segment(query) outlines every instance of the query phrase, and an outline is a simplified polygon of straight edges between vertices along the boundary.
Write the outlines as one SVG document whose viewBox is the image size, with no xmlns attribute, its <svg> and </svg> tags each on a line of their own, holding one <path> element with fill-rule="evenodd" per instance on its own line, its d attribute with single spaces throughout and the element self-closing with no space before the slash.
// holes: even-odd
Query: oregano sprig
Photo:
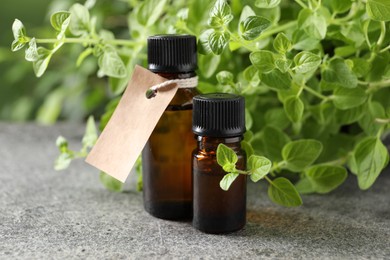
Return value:
<svg viewBox="0 0 390 260">
<path fill-rule="evenodd" d="M 228 172 L 222 179 L 220 182 L 220 187 L 224 190 L 228 190 L 231 185 L 240 174 L 248 175 L 253 182 L 257 182 L 264 178 L 269 184 L 268 195 L 273 202 L 286 207 L 294 206 L 298 206 L 302 204 L 301 198 L 292 183 L 288 179 L 281 177 L 271 180 L 267 175 L 272 173 L 271 169 L 272 165 L 271 161 L 265 157 L 262 156 L 252 155 L 247 159 L 247 169 L 243 170 L 237 169 L 235 165 L 238 159 L 235 151 L 223 144 L 219 144 L 217 150 L 217 161 L 224 171 Z"/>
<path fill-rule="evenodd" d="M 14 40 L 11 47 L 14 51 L 26 49 L 26 61 L 32 62 L 36 75 L 43 75 L 53 55 L 62 55 L 58 50 L 66 44 L 76 43 L 84 46 L 84 51 L 80 54 L 75 67 L 80 65 L 88 56 L 93 56 L 100 69 L 98 76 L 108 75 L 111 92 L 116 95 L 121 93 L 125 87 L 134 64 L 145 62 L 146 35 L 161 33 L 188 33 L 196 35 L 199 40 L 199 87 L 204 92 L 232 92 L 246 96 L 247 135 L 242 145 L 251 161 L 248 166 L 256 163 L 258 156 L 264 156 L 273 162 L 271 168 L 266 176 L 249 174 L 249 168 L 240 173 L 230 165 L 227 169 L 233 170 L 225 186 L 239 174 L 246 174 L 256 179 L 271 181 L 269 195 L 278 197 L 283 205 L 294 205 L 276 186 L 289 187 L 286 181 L 277 179 L 293 176 L 294 184 L 299 193 L 327 193 L 342 185 L 348 170 L 356 175 L 360 189 L 370 188 L 388 163 L 388 152 L 383 140 L 390 131 L 390 42 L 389 31 L 390 3 L 386 0 L 353 1 L 349 0 L 293 0 L 288 5 L 279 0 L 259 0 L 248 2 L 219 0 L 213 2 L 210 9 L 208 0 L 169 1 L 149 0 L 139 2 L 131 0 L 128 18 L 129 39 L 116 39 L 112 32 L 98 28 L 92 10 L 95 1 L 89 0 L 84 5 L 76 4 L 66 11 L 58 12 L 52 15 L 53 38 L 45 39 L 28 35 L 22 23 L 16 19 L 13 26 Z M 99 124 L 103 127 L 110 117 L 118 101 L 116 96 L 108 104 Z M 69 155 L 63 152 L 63 161 L 67 163 Z"/>
</svg>

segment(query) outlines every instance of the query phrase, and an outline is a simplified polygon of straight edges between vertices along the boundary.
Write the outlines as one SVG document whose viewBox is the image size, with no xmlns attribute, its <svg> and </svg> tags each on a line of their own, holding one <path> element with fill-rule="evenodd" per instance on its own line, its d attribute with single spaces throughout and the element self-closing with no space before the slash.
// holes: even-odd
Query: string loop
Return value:
<svg viewBox="0 0 390 260">
<path fill-rule="evenodd" d="M 159 89 L 166 87 L 176 82 L 177 88 L 195 88 L 198 84 L 198 76 L 196 76 L 194 77 L 183 79 L 177 79 L 169 80 L 159 84 L 153 86 L 149 88 L 146 92 L 146 97 L 149 99 L 155 96 L 156 96 L 157 93 Z"/>
</svg>

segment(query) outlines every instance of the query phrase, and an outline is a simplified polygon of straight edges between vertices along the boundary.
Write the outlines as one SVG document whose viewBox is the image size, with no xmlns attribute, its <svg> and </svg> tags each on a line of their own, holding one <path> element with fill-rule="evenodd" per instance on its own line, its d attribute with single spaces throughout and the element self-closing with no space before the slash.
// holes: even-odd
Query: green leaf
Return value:
<svg viewBox="0 0 390 260">
<path fill-rule="evenodd" d="M 315 71 L 321 63 L 321 57 L 317 55 L 310 52 L 304 51 L 303 51 L 299 53 L 294 57 L 295 66 L 293 69 L 298 73 L 307 73 L 313 71 Z"/>
<path fill-rule="evenodd" d="M 250 60 L 255 67 L 261 72 L 259 73 L 267 73 L 272 71 L 275 67 L 275 60 L 272 52 L 264 50 L 259 50 L 261 51 L 257 51 L 250 53 Z"/>
<path fill-rule="evenodd" d="M 284 101 L 284 108 L 287 115 L 290 120 L 295 123 L 300 122 L 301 122 L 304 110 L 304 105 L 300 98 L 296 96 L 292 96 Z"/>
<path fill-rule="evenodd" d="M 356 76 L 352 71 L 348 65 L 341 59 L 333 59 L 325 68 L 322 72 L 322 77 L 326 82 L 331 83 L 336 86 L 347 88 L 356 88 L 358 81 Z"/>
<path fill-rule="evenodd" d="M 121 60 L 122 60 L 125 65 L 127 76 L 122 78 L 118 78 L 110 77 L 109 80 L 109 84 L 110 90 L 114 95 L 118 95 L 123 93 L 123 92 L 127 86 L 130 79 L 130 75 L 132 75 L 135 65 L 137 61 L 137 55 L 139 55 L 139 53 L 140 49 L 137 48 L 134 52 L 129 55 L 130 54 L 124 54 L 120 55 Z"/>
<path fill-rule="evenodd" d="M 11 50 L 14 52 L 19 50 L 23 48 L 26 44 L 27 43 L 21 42 L 17 41 L 19 40 L 14 40 L 11 45 Z"/>
<path fill-rule="evenodd" d="M 211 53 L 212 53 L 212 51 L 209 43 L 209 39 L 210 35 L 215 31 L 213 29 L 209 29 L 207 30 L 202 32 L 200 36 L 199 35 L 199 39 L 198 48 L 199 48 L 198 52 L 201 54 L 205 55 Z"/>
<path fill-rule="evenodd" d="M 227 172 L 231 172 L 235 170 L 235 166 L 238 160 L 238 158 L 236 154 L 232 149 L 227 146 L 223 144 L 219 144 L 217 150 L 216 154 L 218 163 L 223 169 L 223 170 Z"/>
<path fill-rule="evenodd" d="M 257 69 L 255 66 L 251 65 L 244 70 L 243 75 L 245 80 L 249 82 L 251 86 L 258 86 L 260 82 L 259 74 Z"/>
<path fill-rule="evenodd" d="M 256 153 L 264 155 L 269 158 L 273 161 L 281 161 L 282 159 L 281 155 L 281 151 L 286 144 L 290 141 L 289 137 L 283 132 L 277 128 L 270 126 L 266 126 L 260 133 L 255 135 L 252 141 L 252 145 L 254 146 Z"/>
<path fill-rule="evenodd" d="M 57 171 L 66 169 L 70 165 L 72 158 L 73 158 L 71 154 L 67 153 L 61 153 L 59 156 L 55 161 L 54 165 L 54 169 L 57 170 Z"/>
<path fill-rule="evenodd" d="M 339 13 L 343 13 L 347 11 L 351 8 L 352 2 L 351 0 L 331 0 L 331 6 L 334 12 Z"/>
<path fill-rule="evenodd" d="M 63 136 L 59 136 L 56 140 L 56 145 L 58 148 L 61 154 L 62 153 L 66 153 L 68 150 L 68 142 Z"/>
<path fill-rule="evenodd" d="M 367 99 L 367 96 L 362 88 L 358 87 L 353 89 L 338 87 L 334 90 L 332 98 L 334 104 L 336 108 L 343 110 L 345 110 L 359 106 L 364 103 Z"/>
<path fill-rule="evenodd" d="M 288 71 L 292 64 L 292 61 L 288 59 L 276 59 L 275 62 L 276 67 L 283 73 L 289 72 Z"/>
<path fill-rule="evenodd" d="M 371 64 L 366 60 L 361 58 L 354 58 L 352 59 L 353 65 L 352 71 L 359 77 L 363 77 L 367 75 L 369 72 L 371 68 Z"/>
<path fill-rule="evenodd" d="M 247 157 L 249 157 L 254 154 L 254 150 L 251 144 L 246 141 L 241 141 L 241 146 L 242 148 L 245 152 Z"/>
<path fill-rule="evenodd" d="M 65 21 L 69 18 L 70 14 L 70 12 L 64 11 L 58 11 L 60 12 L 55 12 L 55 13 L 51 15 L 50 21 L 52 26 L 56 31 L 60 31 L 62 30 L 62 26 Z"/>
<path fill-rule="evenodd" d="M 240 24 L 244 21 L 249 17 L 252 16 L 256 16 L 255 12 L 253 10 L 250 6 L 246 5 L 245 5 L 242 10 L 241 13 L 238 25 L 238 27 L 237 31 L 240 31 Z"/>
<path fill-rule="evenodd" d="M 356 122 L 361 119 L 364 114 L 364 112 L 365 106 L 363 105 L 349 109 L 345 110 L 337 110 L 336 112 L 336 116 L 338 123 L 340 123 L 342 125 L 347 125 Z"/>
<path fill-rule="evenodd" d="M 280 4 L 281 0 L 256 0 L 255 5 L 256 7 L 261 8 L 268 8 L 266 9 L 274 8 L 278 6 Z"/>
<path fill-rule="evenodd" d="M 220 188 L 226 191 L 230 188 L 231 185 L 234 181 L 239 175 L 239 173 L 229 173 L 225 175 L 224 176 L 220 182 Z"/>
<path fill-rule="evenodd" d="M 264 73 L 260 75 L 262 82 L 271 88 L 278 90 L 286 90 L 290 88 L 291 88 L 291 78 L 289 74 L 281 72 L 279 69 L 274 69 L 268 73 Z"/>
<path fill-rule="evenodd" d="M 299 193 L 300 194 L 307 194 L 314 193 L 315 191 L 315 190 L 312 183 L 310 182 L 308 178 L 304 177 L 302 177 L 295 185 L 295 187 Z"/>
<path fill-rule="evenodd" d="M 327 27 L 326 18 L 317 12 L 313 12 L 312 10 L 308 9 L 302 9 L 298 17 L 298 27 L 303 29 L 308 35 L 316 39 L 324 39 L 326 35 L 327 29 Z"/>
<path fill-rule="evenodd" d="M 216 55 L 220 55 L 222 53 L 226 46 L 229 41 L 230 37 L 229 33 L 225 32 L 217 31 L 213 31 L 209 36 L 208 40 L 211 51 Z"/>
<path fill-rule="evenodd" d="M 99 57 L 98 62 L 99 67 L 102 73 L 110 77 L 119 78 L 123 78 L 127 76 L 127 72 L 126 67 L 124 63 L 119 56 L 116 51 L 115 48 L 107 44 L 104 48 L 104 52 L 102 56 Z"/>
<path fill-rule="evenodd" d="M 25 46 L 25 44 L 29 42 L 29 38 L 26 35 L 25 27 L 24 26 L 20 20 L 16 19 L 15 19 L 12 26 L 13 36 L 14 34 L 14 40 L 11 47 L 12 51 L 14 51 L 14 52 L 19 50 Z"/>
<path fill-rule="evenodd" d="M 231 9 L 227 2 L 224 0 L 216 0 L 215 4 L 214 5 L 210 11 L 209 16 L 208 25 L 212 27 L 217 28 L 227 25 L 233 20 L 233 16 L 231 13 Z"/>
<path fill-rule="evenodd" d="M 268 174 L 270 170 L 272 165 L 271 161 L 267 158 L 262 156 L 252 155 L 251 155 L 248 160 L 248 168 L 250 172 L 250 177 L 253 182 L 256 182 L 263 178 Z"/>
<path fill-rule="evenodd" d="M 258 16 L 249 16 L 249 17 L 240 23 L 240 34 L 242 38 L 248 41 L 250 41 L 255 39 L 260 36 L 261 33 L 270 26 L 271 22 L 268 20 L 262 17 Z"/>
<path fill-rule="evenodd" d="M 32 62 L 37 61 L 39 57 L 35 38 L 32 38 L 29 43 L 29 48 L 26 49 L 25 54 L 25 59 L 28 61 Z"/>
<path fill-rule="evenodd" d="M 354 46 L 340 46 L 342 47 L 338 47 L 334 50 L 336 55 L 342 57 L 348 57 L 354 54 L 357 50 Z"/>
<path fill-rule="evenodd" d="M 90 15 L 88 9 L 84 6 L 80 4 L 77 3 L 73 5 L 72 6 L 69 11 L 70 11 L 71 18 L 70 20 L 69 29 L 72 34 L 76 36 L 78 36 L 86 34 L 90 31 Z"/>
<path fill-rule="evenodd" d="M 199 69 L 201 73 L 205 78 L 209 78 L 214 74 L 217 69 L 219 65 L 221 60 L 221 56 L 219 55 L 210 54 L 206 55 L 199 55 Z"/>
<path fill-rule="evenodd" d="M 274 179 L 269 186 L 268 191 L 268 195 L 269 197 L 273 202 L 282 206 L 289 207 L 294 207 L 302 205 L 302 200 L 299 194 L 294 186 L 288 179 L 281 177 Z"/>
<path fill-rule="evenodd" d="M 290 122 L 284 110 L 284 108 L 274 108 L 267 110 L 264 117 L 266 125 L 268 126 L 272 126 L 279 129 L 285 129 L 290 123 Z"/>
<path fill-rule="evenodd" d="M 291 50 L 292 46 L 291 42 L 284 33 L 278 33 L 278 34 L 275 38 L 273 44 L 274 49 L 281 54 L 285 54 L 287 52 Z"/>
<path fill-rule="evenodd" d="M 327 103 L 321 103 L 319 104 L 311 107 L 310 110 L 314 118 L 320 125 L 324 125 L 328 123 L 329 123 L 329 119 L 333 116 L 333 107 L 331 104 Z"/>
<path fill-rule="evenodd" d="M 347 177 L 347 172 L 345 168 L 340 166 L 322 165 L 315 165 L 306 170 L 305 174 L 307 178 L 312 184 L 315 191 L 322 194 L 327 193 L 335 189 L 343 183 Z"/>
<path fill-rule="evenodd" d="M 380 129 L 381 125 L 375 122 L 375 118 L 385 118 L 385 110 L 383 106 L 378 102 L 369 100 L 362 117 L 358 120 L 359 125 L 367 135 L 376 135 Z"/>
<path fill-rule="evenodd" d="M 95 6 L 96 2 L 96 0 L 86 0 L 84 5 L 87 9 L 91 9 Z"/>
<path fill-rule="evenodd" d="M 347 165 L 349 169 L 352 174 L 357 175 L 357 173 L 358 171 L 356 162 L 354 154 L 350 154 L 352 155 L 348 156 Z"/>
<path fill-rule="evenodd" d="M 26 36 L 26 32 L 25 28 L 23 24 L 20 20 L 16 19 L 15 19 L 13 23 L 12 28 L 13 35 L 15 40 L 18 40 L 25 37 Z"/>
<path fill-rule="evenodd" d="M 38 47 L 37 49 L 37 53 L 38 55 L 35 61 L 33 61 L 33 67 L 35 74 L 37 77 L 41 77 L 44 73 L 46 70 L 50 60 L 52 56 L 52 52 L 51 51 L 47 49 L 42 47 Z"/>
<path fill-rule="evenodd" d="M 377 21 L 390 21 L 390 2 L 387 0 L 367 0 L 367 4 L 366 6 L 367 12 L 370 18 Z"/>
<path fill-rule="evenodd" d="M 159 18 L 161 16 L 165 9 L 164 8 L 167 2 L 167 0 L 147 0 L 141 4 L 139 10 L 137 14 L 137 19 L 140 24 L 148 27 L 153 25 Z"/>
<path fill-rule="evenodd" d="M 303 139 L 301 140 L 293 141 L 285 145 L 282 150 L 282 155 L 283 159 L 286 163 L 286 168 L 291 171 L 296 172 L 300 172 L 308 166 L 315 162 L 321 153 L 323 148 L 323 147 L 320 141 L 310 139 Z"/>
<path fill-rule="evenodd" d="M 82 140 L 83 147 L 90 148 L 94 145 L 98 137 L 95 123 L 94 118 L 93 116 L 89 116 L 86 127 L 85 133 Z"/>
<path fill-rule="evenodd" d="M 248 109 L 245 109 L 245 126 L 247 130 L 250 130 L 251 129 L 253 124 L 253 120 L 250 112 Z"/>
<path fill-rule="evenodd" d="M 358 143 L 354 151 L 354 155 L 357 169 L 358 184 L 361 189 L 365 190 L 371 187 L 381 172 L 385 167 L 388 161 L 389 155 L 387 149 L 380 140 L 376 137 L 371 136 L 364 139 Z"/>
<path fill-rule="evenodd" d="M 312 50 L 318 48 L 320 45 L 320 40 L 313 37 L 309 35 L 302 29 L 299 29 L 295 31 L 293 35 L 293 48 L 299 50 Z"/>
<path fill-rule="evenodd" d="M 232 73 L 228 71 L 220 71 L 216 76 L 217 80 L 220 84 L 225 85 L 233 83 L 234 78 Z"/>
<path fill-rule="evenodd" d="M 368 81 L 372 82 L 379 81 L 383 80 L 383 76 L 385 75 L 387 66 L 390 62 L 390 51 L 384 52 L 379 54 L 373 53 L 373 58 L 371 64 L 371 68 L 365 80 Z"/>
<path fill-rule="evenodd" d="M 103 172 L 100 172 L 100 180 L 101 182 L 104 186 L 107 189 L 114 192 L 121 192 L 123 188 L 123 183 L 114 178 L 107 174 Z"/>
</svg>

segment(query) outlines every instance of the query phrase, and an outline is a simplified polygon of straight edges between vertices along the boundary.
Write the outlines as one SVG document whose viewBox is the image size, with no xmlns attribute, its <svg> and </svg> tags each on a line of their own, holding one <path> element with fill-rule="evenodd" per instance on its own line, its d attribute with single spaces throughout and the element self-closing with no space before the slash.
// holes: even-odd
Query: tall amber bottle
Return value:
<svg viewBox="0 0 390 260">
<path fill-rule="evenodd" d="M 246 166 L 246 154 L 241 148 L 240 143 L 243 137 L 245 130 L 245 106 L 243 97 L 237 95 L 216 93 L 196 96 L 194 100 L 193 123 L 193 131 L 197 137 L 198 144 L 192 155 L 193 171 L 193 226 L 202 231 L 208 233 L 226 233 L 236 231 L 244 227 L 246 220 L 246 175 L 239 175 L 227 191 L 222 190 L 219 184 L 226 172 L 218 165 L 216 157 L 216 151 L 219 144 L 222 143 L 233 149 L 238 157 L 238 161 L 236 165 L 238 169 L 245 170 Z"/>
<path fill-rule="evenodd" d="M 196 144 L 191 130 L 192 114 L 192 98 L 199 93 L 193 88 L 180 88 L 166 109 L 145 146 L 142 153 L 143 177 L 143 194 L 145 210 L 155 217 L 166 219 L 189 219 L 192 215 L 192 189 L 191 166 L 191 153 Z M 168 79 L 184 79 L 196 76 L 195 71 L 197 67 L 197 58 L 196 37 L 189 35 L 156 35 L 148 38 L 148 69 Z"/>
</svg>

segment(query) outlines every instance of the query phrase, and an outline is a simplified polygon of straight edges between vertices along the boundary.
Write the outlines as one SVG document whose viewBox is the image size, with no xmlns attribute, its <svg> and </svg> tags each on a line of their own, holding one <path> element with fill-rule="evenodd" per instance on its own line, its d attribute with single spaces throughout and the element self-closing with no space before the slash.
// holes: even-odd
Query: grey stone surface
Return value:
<svg viewBox="0 0 390 260">
<path fill-rule="evenodd" d="M 193 229 L 189 222 L 176 222 L 157 219 L 149 215 L 143 210 L 141 193 L 136 192 L 133 184 L 128 182 L 125 193 L 113 193 L 105 190 L 99 182 L 97 171 L 80 160 L 73 163 L 67 171 L 55 172 L 52 165 L 57 153 L 55 142 L 56 137 L 61 134 L 69 138 L 71 147 L 78 149 L 84 126 L 64 124 L 49 127 L 39 126 L 32 124 L 14 124 L 0 123 L 0 259 L 197 259 L 247 259 L 270 258 L 291 259 L 390 259 L 390 171 L 382 173 L 375 185 L 368 191 L 359 191 L 354 176 L 350 176 L 345 184 L 337 190 L 327 195 L 303 196 L 304 203 L 302 207 L 290 209 L 274 206 L 267 198 L 265 185 L 249 185 L 248 194 L 248 214 L 246 227 L 241 231 L 228 235 L 208 235 Z"/>
</svg>

